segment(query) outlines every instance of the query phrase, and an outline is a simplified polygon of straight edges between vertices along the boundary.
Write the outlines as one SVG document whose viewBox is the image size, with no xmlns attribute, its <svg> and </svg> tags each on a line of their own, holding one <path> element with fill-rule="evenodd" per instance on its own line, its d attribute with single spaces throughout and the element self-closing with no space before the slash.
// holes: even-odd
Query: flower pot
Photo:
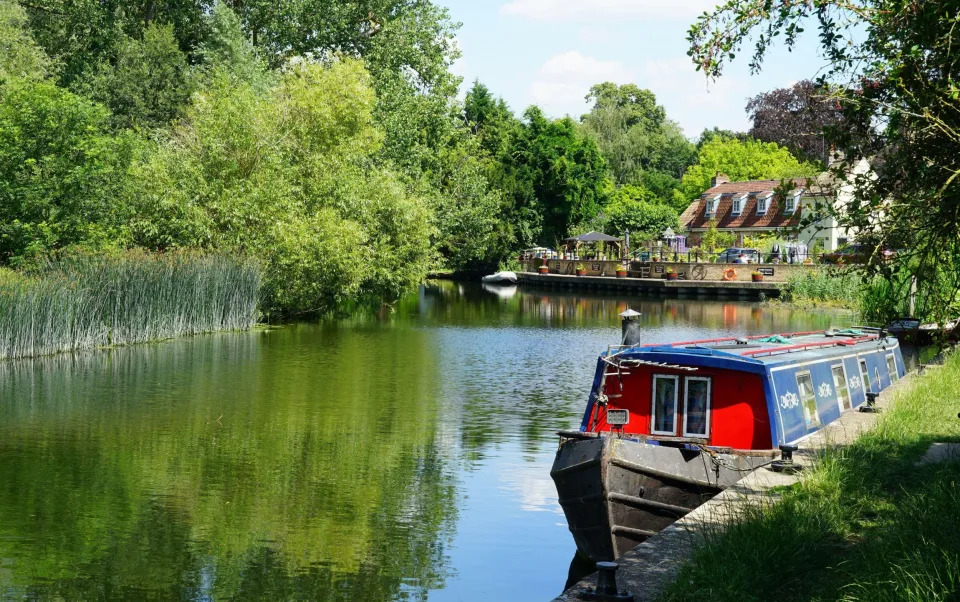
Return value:
<svg viewBox="0 0 960 602">
<path fill-rule="evenodd" d="M 576 271 L 576 275 L 579 276 L 586 276 L 586 269 L 577 269 Z"/>
<path fill-rule="evenodd" d="M 678 273 L 674 272 L 668 272 L 664 274 L 664 278 L 667 280 L 677 280 L 679 275 Z"/>
<path fill-rule="evenodd" d="M 751 274 L 752 280 L 754 282 L 761 282 L 765 279 L 764 278 L 763 274 Z"/>
<path fill-rule="evenodd" d="M 616 277 L 620 279 L 626 278 L 627 276 L 627 271 L 625 270 L 618 269 L 616 272 Z"/>
<path fill-rule="evenodd" d="M 538 272 L 541 274 L 549 274 L 549 267 L 546 265 L 542 265 L 538 267 Z"/>
</svg>

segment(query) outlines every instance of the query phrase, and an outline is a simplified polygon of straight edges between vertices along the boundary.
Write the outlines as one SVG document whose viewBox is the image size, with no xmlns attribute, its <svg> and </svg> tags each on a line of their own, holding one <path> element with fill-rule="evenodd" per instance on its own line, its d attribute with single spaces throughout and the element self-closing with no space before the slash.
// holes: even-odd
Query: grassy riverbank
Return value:
<svg viewBox="0 0 960 602">
<path fill-rule="evenodd" d="M 861 310 L 861 302 L 864 285 L 858 275 L 839 273 L 834 270 L 824 269 L 823 270 L 808 272 L 791 278 L 787 283 L 782 296 L 782 301 L 797 307 L 808 309 L 821 308 Z"/>
<path fill-rule="evenodd" d="M 933 441 L 960 441 L 960 354 L 952 354 L 941 369 L 929 370 L 897 395 L 894 406 L 882 415 L 878 427 L 845 449 L 826 453 L 810 476 L 786 492 L 781 502 L 766 510 L 749 511 L 742 520 L 701 548 L 663 599 L 673 601 L 729 600 L 739 602 L 755 600 L 895 600 L 928 601 L 957 599 L 960 588 L 960 461 L 917 467 L 916 463 Z"/>
<path fill-rule="evenodd" d="M 213 331 L 250 328 L 255 323 L 261 278 L 259 267 L 253 262 L 220 256 L 191 253 L 154 254 L 142 252 L 129 252 L 110 256 L 74 255 L 40 261 L 23 273 L 0 269 L 0 359 L 36 356 L 87 348 L 135 343 Z"/>
</svg>

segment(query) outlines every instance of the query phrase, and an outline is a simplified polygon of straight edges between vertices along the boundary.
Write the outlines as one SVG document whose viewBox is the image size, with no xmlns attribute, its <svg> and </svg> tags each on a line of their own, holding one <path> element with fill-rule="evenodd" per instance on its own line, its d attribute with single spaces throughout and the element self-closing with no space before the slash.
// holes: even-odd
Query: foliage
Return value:
<svg viewBox="0 0 960 602">
<path fill-rule="evenodd" d="M 221 256 L 178 253 L 163 255 L 132 252 L 112 255 L 74 253 L 34 259 L 27 275 L 0 277 L 0 359 L 35 356 L 109 345 L 128 344 L 212 331 L 250 328 L 255 323 L 261 271 L 255 262 Z"/>
<path fill-rule="evenodd" d="M 804 272 L 790 278 L 783 292 L 783 300 L 791 303 L 799 307 L 832 307 L 852 309 L 858 309 L 864 293 L 864 284 L 860 275 L 852 272 L 843 272 L 831 269 L 818 269 Z"/>
<path fill-rule="evenodd" d="M 172 27 L 152 25 L 144 30 L 142 40 L 126 38 L 119 44 L 111 61 L 103 61 L 92 67 L 89 73 L 75 83 L 74 89 L 81 94 L 110 108 L 117 128 L 155 128 L 165 126 L 180 115 L 191 94 L 191 86 L 186 55 L 178 48 Z"/>
<path fill-rule="evenodd" d="M 880 155 L 882 169 L 853 178 L 853 201 L 843 208 L 825 207 L 822 211 L 837 219 L 839 226 L 853 229 L 880 246 L 903 250 L 892 263 L 873 259 L 867 269 L 894 284 L 895 274 L 902 268 L 914 274 L 922 288 L 932 281 L 931 272 L 948 265 L 952 272 L 960 252 L 958 200 L 960 163 L 960 112 L 957 101 L 960 95 L 955 76 L 957 33 L 953 4 L 918 0 L 822 0 L 804 3 L 777 2 L 774 6 L 764 0 L 731 1 L 704 15 L 690 31 L 690 52 L 695 63 L 710 76 L 720 76 L 725 65 L 747 41 L 755 42 L 751 68 L 757 72 L 772 43 L 779 38 L 790 48 L 808 21 L 818 28 L 822 49 L 830 64 L 817 83 L 831 86 L 833 99 L 843 111 L 843 120 L 831 136 L 848 161 L 835 167 L 836 174 L 842 178 L 860 158 Z M 937 317 L 945 318 L 955 310 L 960 278 L 953 276 L 945 288 L 930 291 Z M 902 299 L 909 291 L 899 290 Z"/>
<path fill-rule="evenodd" d="M 28 28 L 26 13 L 18 3 L 12 0 L 0 0 L 0 83 L 13 79 L 44 79 L 54 71 L 55 65 L 33 39 Z"/>
<path fill-rule="evenodd" d="M 960 588 L 960 501 L 956 484 L 957 460 L 919 465 L 918 461 L 932 443 L 960 439 L 954 400 L 960 395 L 960 356 L 952 354 L 938 371 L 931 370 L 901 388 L 873 431 L 863 434 L 846 448 L 828 448 L 817 459 L 814 469 L 798 484 L 783 491 L 776 504 L 748 508 L 722 532 L 711 532 L 663 598 L 670 601 L 695 600 L 839 599 L 860 600 L 947 600 L 955 598 Z"/>
<path fill-rule="evenodd" d="M 235 82 L 250 84 L 266 87 L 274 82 L 256 47 L 250 44 L 243 29 L 243 25 L 236 13 L 224 2 L 217 2 L 203 21 L 207 32 L 197 50 L 197 54 L 201 62 L 199 70 L 215 77 L 226 77 Z"/>
<path fill-rule="evenodd" d="M 654 94 L 633 84 L 618 86 L 609 81 L 592 87 L 586 99 L 593 104 L 590 112 L 582 117 L 583 126 L 595 137 L 609 167 L 614 180 L 618 185 L 657 182 L 660 186 L 650 186 L 664 199 L 671 200 L 675 182 L 695 157 L 694 147 L 686 138 L 677 124 L 666 119 L 666 110 L 657 104 Z M 667 178 L 674 179 L 671 186 Z"/>
<path fill-rule="evenodd" d="M 796 156 L 825 164 L 829 163 L 830 143 L 828 139 L 829 131 L 840 123 L 843 114 L 834 101 L 829 99 L 829 90 L 819 88 L 811 80 L 803 80 L 788 88 L 781 88 L 757 95 L 748 101 L 746 110 L 753 124 L 748 135 L 765 142 L 774 142 L 786 148 Z"/>
<path fill-rule="evenodd" d="M 568 118 L 550 120 L 535 106 L 525 112 L 525 120 L 509 133 L 508 150 L 497 157 L 495 183 L 504 193 L 503 219 L 509 229 L 510 247 L 553 246 L 576 225 L 593 219 L 599 212 L 608 195 L 607 165 L 594 139 L 581 132 L 576 123 Z"/>
<path fill-rule="evenodd" d="M 501 221 L 502 193 L 491 186 L 486 176 L 491 166 L 481 147 L 481 138 L 460 131 L 456 142 L 440 149 L 441 163 L 437 177 L 441 184 L 439 188 L 427 187 L 422 193 L 431 200 L 436 228 L 436 248 L 448 268 L 455 270 L 490 270 L 510 252 L 509 242 Z"/>
<path fill-rule="evenodd" d="M 0 261 L 8 262 L 22 256 L 79 243 L 88 243 L 96 246 L 124 240 L 125 206 L 116 199 L 125 197 L 126 175 L 135 143 L 128 134 L 113 135 L 109 133 L 109 113 L 105 109 L 51 83 L 32 80 L 12 80 L 0 88 Z"/>
<path fill-rule="evenodd" d="M 748 134 L 720 128 L 716 126 L 712 128 L 705 128 L 697 139 L 696 149 L 698 151 L 706 144 L 717 138 L 726 139 L 735 139 L 745 143 L 751 138 Z"/>
<path fill-rule="evenodd" d="M 650 201 L 652 195 L 647 191 L 637 186 L 624 186 L 615 192 L 611 201 L 604 209 L 608 222 L 608 233 L 615 235 L 622 235 L 628 230 L 638 240 L 645 238 L 659 238 L 660 234 L 668 227 L 676 230 L 679 226 L 678 219 L 678 213 L 670 206 L 658 204 Z"/>
<path fill-rule="evenodd" d="M 684 174 L 677 194 L 678 202 L 682 201 L 684 206 L 710 188 L 712 179 L 719 172 L 723 173 L 732 181 L 768 179 L 778 179 L 798 177 L 812 177 L 818 172 L 815 165 L 798 161 L 788 150 L 779 146 L 775 143 L 766 143 L 751 139 L 744 141 L 717 136 L 703 145 L 698 152 L 696 163 L 688 168 Z"/>
<path fill-rule="evenodd" d="M 343 59 L 328 67 L 305 62 L 286 71 L 277 85 L 266 92 L 223 76 L 196 98 L 182 122 L 138 169 L 138 193 L 132 202 L 138 209 L 133 229 L 136 243 L 152 248 L 201 247 L 240 251 L 265 260 L 266 307 L 288 312 L 327 312 L 351 298 L 390 299 L 423 278 L 430 263 L 431 216 L 424 200 L 410 196 L 389 168 L 370 169 L 383 139 L 373 124 L 374 95 L 361 62 Z"/>
<path fill-rule="evenodd" d="M 716 222 L 712 220 L 708 223 L 706 230 L 701 235 L 700 246 L 706 253 L 715 253 L 731 246 L 735 243 L 736 237 L 732 232 L 727 232 L 721 231 L 716 228 Z"/>
</svg>

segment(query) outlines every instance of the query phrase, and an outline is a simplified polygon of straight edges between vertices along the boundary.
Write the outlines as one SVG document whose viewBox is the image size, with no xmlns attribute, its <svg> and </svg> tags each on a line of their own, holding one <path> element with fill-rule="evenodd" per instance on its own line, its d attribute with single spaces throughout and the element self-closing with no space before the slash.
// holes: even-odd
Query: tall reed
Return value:
<svg viewBox="0 0 960 602">
<path fill-rule="evenodd" d="M 0 359 L 34 356 L 108 345 L 129 344 L 213 331 L 245 329 L 254 325 L 261 278 L 259 266 L 251 260 L 192 253 L 154 254 L 132 251 L 114 255 L 71 254 L 39 260 L 24 273 L 0 270 Z"/>
</svg>

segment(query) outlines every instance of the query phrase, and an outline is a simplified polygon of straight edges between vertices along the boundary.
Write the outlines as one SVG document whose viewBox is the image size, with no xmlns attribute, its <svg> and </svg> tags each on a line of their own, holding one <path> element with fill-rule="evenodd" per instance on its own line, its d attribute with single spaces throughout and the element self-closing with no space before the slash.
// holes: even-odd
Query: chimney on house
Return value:
<svg viewBox="0 0 960 602">
<path fill-rule="evenodd" d="M 715 176 L 712 180 L 712 188 L 722 184 L 730 182 L 730 180 L 728 176 L 722 172 L 718 171 Z"/>
</svg>

